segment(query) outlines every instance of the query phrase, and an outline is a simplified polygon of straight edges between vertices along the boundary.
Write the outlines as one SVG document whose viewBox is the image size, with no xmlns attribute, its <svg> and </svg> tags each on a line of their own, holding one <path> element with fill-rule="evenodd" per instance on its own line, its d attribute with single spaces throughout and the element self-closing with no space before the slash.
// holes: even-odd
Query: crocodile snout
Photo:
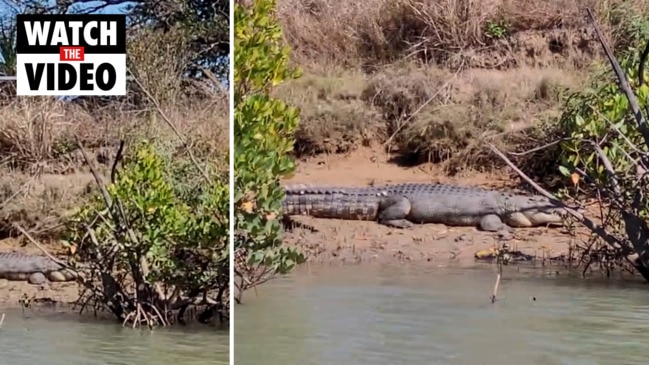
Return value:
<svg viewBox="0 0 649 365">
<path fill-rule="evenodd" d="M 534 196 L 536 197 L 526 197 L 520 200 L 514 212 L 509 214 L 507 223 L 511 226 L 525 227 L 529 227 L 549 225 L 559 225 L 563 224 L 564 220 L 569 214 L 564 208 L 544 197 Z"/>
<path fill-rule="evenodd" d="M 522 213 L 535 225 L 541 225 L 551 223 L 562 223 L 564 219 L 570 215 L 562 205 L 543 196 L 536 196 L 532 197 L 528 197 L 523 201 L 521 201 L 519 207 Z"/>
<path fill-rule="evenodd" d="M 557 225 L 562 224 L 565 218 L 569 215 L 567 211 L 561 207 L 551 204 L 543 206 L 533 207 L 529 209 L 524 211 L 523 213 L 527 218 L 533 226 L 550 225 Z"/>
</svg>

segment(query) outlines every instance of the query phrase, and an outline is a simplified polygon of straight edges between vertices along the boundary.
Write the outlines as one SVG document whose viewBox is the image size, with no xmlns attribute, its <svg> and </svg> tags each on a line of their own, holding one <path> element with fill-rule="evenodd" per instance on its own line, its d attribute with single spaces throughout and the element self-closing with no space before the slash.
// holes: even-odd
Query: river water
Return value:
<svg viewBox="0 0 649 365">
<path fill-rule="evenodd" d="M 308 364 L 312 365 L 397 364 L 527 365 L 643 364 L 647 362 L 646 348 L 649 343 L 649 286 L 636 280 L 607 279 L 583 279 L 546 270 L 505 268 L 495 304 L 490 301 L 496 279 L 496 269 L 490 266 L 470 269 L 403 266 L 374 266 L 361 265 L 335 268 L 324 267 L 305 269 L 290 276 L 274 280 L 246 293 L 243 304 L 234 307 L 235 343 L 235 365 Z"/>
<path fill-rule="evenodd" d="M 166 364 L 181 365 L 229 364 L 229 331 L 197 324 L 188 329 L 176 324 L 170 329 L 134 329 L 130 327 L 124 328 L 113 321 L 105 321 L 92 318 L 80 318 L 74 315 L 43 311 L 35 312 L 29 309 L 24 312 L 19 309 L 0 309 L 6 315 L 0 331 L 0 365 L 93 365 L 108 364 L 115 365 Z"/>
</svg>

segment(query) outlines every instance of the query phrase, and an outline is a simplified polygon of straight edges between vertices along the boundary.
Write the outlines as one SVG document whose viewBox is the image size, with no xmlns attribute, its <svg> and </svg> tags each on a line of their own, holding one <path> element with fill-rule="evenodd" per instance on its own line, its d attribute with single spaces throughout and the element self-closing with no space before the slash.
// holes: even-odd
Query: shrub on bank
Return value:
<svg viewBox="0 0 649 365">
<path fill-rule="evenodd" d="M 562 172 L 568 176 L 570 170 L 578 168 L 588 172 L 590 177 L 598 181 L 606 181 L 607 177 L 603 167 L 598 161 L 597 152 L 594 147 L 596 142 L 601 147 L 603 152 L 611 162 L 614 169 L 622 174 L 621 179 L 628 174 L 633 177 L 628 183 L 634 183 L 636 171 L 631 168 L 635 162 L 629 158 L 629 153 L 645 147 L 633 115 L 629 111 L 629 101 L 620 91 L 618 83 L 611 72 L 609 64 L 605 63 L 592 75 L 588 87 L 572 94 L 566 103 L 559 123 L 560 127 L 570 139 L 562 143 L 563 156 L 562 163 Z M 627 37 L 624 48 L 615 52 L 621 67 L 638 98 L 641 110 L 646 110 L 649 93 L 647 82 L 649 75 L 646 66 L 641 64 L 641 56 L 645 47 L 646 35 L 649 30 L 649 21 L 636 16 L 630 19 L 629 23 L 624 24 Z"/>
<path fill-rule="evenodd" d="M 204 161 L 199 167 L 186 158 L 174 157 L 179 152 L 173 149 L 165 151 L 143 140 L 125 158 L 123 169 L 117 171 L 111 184 L 106 186 L 99 182 L 101 192 L 67 224 L 67 240 L 73 247 L 73 258 L 82 264 L 75 267 L 83 276 L 81 299 L 99 306 L 105 306 L 122 321 L 152 325 L 168 325 L 175 315 L 180 319 L 187 308 L 194 305 L 202 309 L 198 317 L 204 322 L 216 314 L 226 319 L 229 314 L 229 260 L 228 227 L 229 195 L 227 174 Z"/>
<path fill-rule="evenodd" d="M 235 59 L 234 96 L 235 100 L 234 121 L 234 208 L 235 230 L 234 238 L 236 299 L 240 300 L 245 290 L 265 281 L 274 274 L 289 272 L 305 258 L 293 248 L 282 247 L 281 204 L 283 192 L 279 179 L 293 171 L 295 164 L 289 154 L 292 150 L 294 142 L 293 135 L 298 123 L 299 113 L 298 109 L 270 96 L 272 89 L 285 81 L 299 77 L 298 71 L 288 66 L 289 51 L 282 41 L 281 29 L 275 18 L 275 0 L 254 0 L 250 6 L 235 5 Z"/>
</svg>

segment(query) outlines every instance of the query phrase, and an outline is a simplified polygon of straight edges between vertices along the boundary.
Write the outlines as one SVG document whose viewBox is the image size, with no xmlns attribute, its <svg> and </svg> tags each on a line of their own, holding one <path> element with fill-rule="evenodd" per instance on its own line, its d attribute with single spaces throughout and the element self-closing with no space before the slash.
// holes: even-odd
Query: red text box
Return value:
<svg viewBox="0 0 649 365">
<path fill-rule="evenodd" d="M 84 61 L 84 47 L 75 47 L 68 46 L 64 47 L 60 47 L 60 61 Z"/>
</svg>

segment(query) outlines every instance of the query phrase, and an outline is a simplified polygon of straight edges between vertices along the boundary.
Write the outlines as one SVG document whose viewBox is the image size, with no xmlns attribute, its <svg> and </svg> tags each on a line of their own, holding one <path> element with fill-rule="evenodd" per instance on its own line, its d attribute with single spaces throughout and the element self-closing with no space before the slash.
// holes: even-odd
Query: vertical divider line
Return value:
<svg viewBox="0 0 649 365">
<path fill-rule="evenodd" d="M 234 82 L 234 33 L 234 0 L 230 0 L 229 5 L 230 9 L 229 14 L 230 21 L 229 28 L 229 42 L 230 46 L 229 63 L 229 102 L 230 106 L 229 115 L 229 211 L 229 247 L 230 251 L 229 284 L 229 306 L 230 310 L 229 319 L 229 349 L 230 353 L 229 360 L 230 365 L 234 365 L 234 268 L 234 175 Z"/>
</svg>

